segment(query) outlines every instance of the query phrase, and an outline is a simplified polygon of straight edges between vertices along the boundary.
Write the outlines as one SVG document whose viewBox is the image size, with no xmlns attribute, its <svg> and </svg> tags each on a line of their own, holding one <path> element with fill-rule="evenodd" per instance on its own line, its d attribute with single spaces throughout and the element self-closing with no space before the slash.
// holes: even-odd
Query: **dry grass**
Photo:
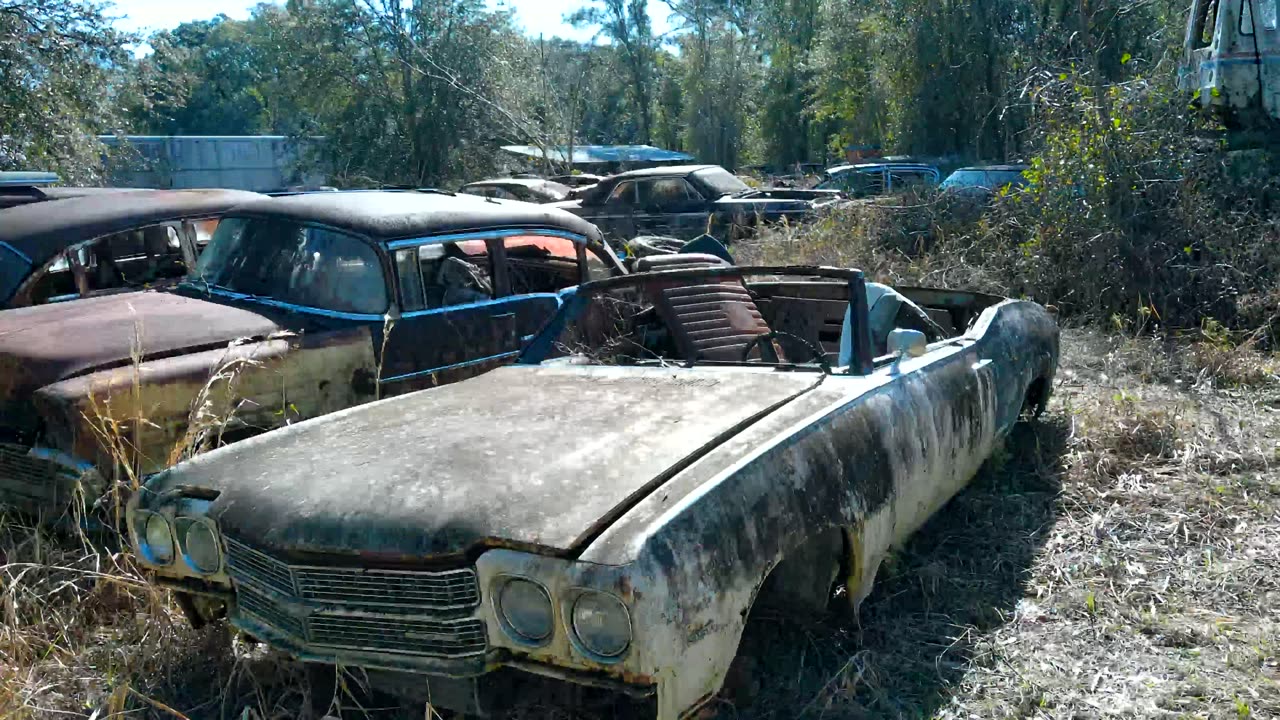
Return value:
<svg viewBox="0 0 1280 720">
<path fill-rule="evenodd" d="M 1215 389 L 1207 376 L 1200 385 L 1146 384 L 1125 369 L 1139 355 L 1132 343 L 1090 333 L 1070 332 L 1055 402 L 1036 428 L 1021 427 L 1001 454 L 884 569 L 855 629 L 800 628 L 780 618 L 757 618 L 755 636 L 759 684 L 748 693 L 753 703 L 724 717 L 1023 717 L 1264 718 L 1280 716 L 1280 497 L 1280 468 L 1276 467 L 1279 392 L 1252 390 L 1247 396 Z M 1181 363 L 1148 344 L 1147 364 Z"/>
<path fill-rule="evenodd" d="M 1156 342 L 1071 330 L 1054 401 L 1040 424 L 1020 428 L 976 480 L 885 566 L 855 626 L 803 626 L 780 616 L 755 617 L 743 649 L 751 659 L 714 710 L 723 718 L 1038 717 L 1263 718 L 1280 716 L 1280 474 L 1276 467 L 1280 396 L 1267 355 L 1244 349 L 1230 363 L 1210 364 Z M 311 698 L 341 698 L 341 717 L 422 718 L 422 709 L 372 708 L 361 693 L 313 683 L 300 668 L 268 651 L 234 642 L 223 624 L 191 631 L 165 593 L 149 587 L 135 566 L 109 541 L 53 536 L 3 518 L 0 537 L 0 718 L 105 718 L 109 717 L 278 719 L 308 717 Z M 608 717 L 612 711 L 568 713 L 535 705 L 517 712 L 517 718 Z"/>
</svg>

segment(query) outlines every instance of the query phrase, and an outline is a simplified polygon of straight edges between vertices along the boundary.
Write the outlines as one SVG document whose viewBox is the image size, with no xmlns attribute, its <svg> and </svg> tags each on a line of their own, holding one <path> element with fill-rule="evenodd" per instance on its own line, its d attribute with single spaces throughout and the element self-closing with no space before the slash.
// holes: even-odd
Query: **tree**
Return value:
<svg viewBox="0 0 1280 720">
<path fill-rule="evenodd" d="M 580 10 L 571 16 L 570 21 L 577 26 L 598 25 L 606 36 L 618 47 L 629 81 L 629 98 L 633 106 L 633 111 L 639 123 L 639 141 L 645 144 L 651 143 L 653 118 L 652 105 L 655 82 L 655 60 L 657 49 L 646 0 L 595 0 L 598 5 Z"/>
<path fill-rule="evenodd" d="M 102 175 L 102 147 L 95 135 L 118 130 L 122 121 L 118 100 L 128 92 L 122 68 L 130 62 L 123 45 L 134 38 L 114 30 L 97 5 L 81 0 L 0 0 L 0 169 L 37 169 L 58 171 L 68 182 L 93 181 Z"/>
</svg>

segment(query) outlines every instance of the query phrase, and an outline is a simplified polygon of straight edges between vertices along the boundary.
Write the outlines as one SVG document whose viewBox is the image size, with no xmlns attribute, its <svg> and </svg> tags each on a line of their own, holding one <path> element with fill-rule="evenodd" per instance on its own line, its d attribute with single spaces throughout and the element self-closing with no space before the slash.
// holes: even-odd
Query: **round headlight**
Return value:
<svg viewBox="0 0 1280 720">
<path fill-rule="evenodd" d="M 189 518 L 179 518 L 175 524 L 184 560 L 191 569 L 202 574 L 214 574 L 221 568 L 221 553 L 215 531 L 208 522 Z"/>
<path fill-rule="evenodd" d="M 142 529 L 142 536 L 139 550 L 146 561 L 156 565 L 168 565 L 174 560 L 174 541 L 171 527 L 166 518 L 158 514 L 150 513 L 145 516 Z"/>
<path fill-rule="evenodd" d="M 519 639 L 526 642 L 539 643 L 545 641 L 553 633 L 554 623 L 552 603 L 546 590 L 532 581 L 517 578 L 509 580 L 500 588 L 497 600 L 498 610 L 507 629 Z"/>
<path fill-rule="evenodd" d="M 587 591 L 575 601 L 572 611 L 572 625 L 575 636 L 584 648 L 592 653 L 607 658 L 617 657 L 624 653 L 630 645 L 632 630 L 628 611 L 621 601 L 610 595 Z"/>
</svg>

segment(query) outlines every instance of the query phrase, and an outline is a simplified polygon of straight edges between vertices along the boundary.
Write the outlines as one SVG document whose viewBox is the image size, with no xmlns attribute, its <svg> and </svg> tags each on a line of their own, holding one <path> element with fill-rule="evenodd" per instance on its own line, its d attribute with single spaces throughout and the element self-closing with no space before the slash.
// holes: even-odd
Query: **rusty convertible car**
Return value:
<svg viewBox="0 0 1280 720">
<path fill-rule="evenodd" d="M 539 677 L 650 697 L 659 718 L 685 717 L 719 692 L 754 604 L 781 601 L 789 608 L 823 608 L 834 596 L 857 605 L 869 592 L 881 559 L 962 488 L 1023 413 L 1045 405 L 1058 358 L 1058 326 L 1039 304 L 959 292 L 892 288 L 866 283 L 860 271 L 828 268 L 740 268 L 680 255 L 648 259 L 636 274 L 593 282 L 567 292 L 564 307 L 523 353 L 520 363 L 464 382 L 342 411 L 208 453 L 155 476 L 130 504 L 129 523 L 137 552 L 162 583 L 177 590 L 198 621 L 224 610 L 238 629 L 306 661 L 366 668 L 377 684 L 464 712 L 482 713 L 511 692 L 513 679 Z"/>
<path fill-rule="evenodd" d="M 256 199 L 227 212 L 193 270 L 178 286 L 0 312 L 0 504 L 43 514 L 63 509 L 81 487 L 91 500 L 118 478 L 140 477 L 168 466 L 196 448 L 223 444 L 281 425 L 384 397 L 454 381 L 513 361 L 523 344 L 559 309 L 559 290 L 625 272 L 593 226 L 569 214 L 534 205 L 435 192 L 329 192 Z"/>
<path fill-rule="evenodd" d="M 172 191 L 102 188 L 48 188 L 37 191 L 46 199 L 0 210 L 0 309 L 67 301 L 177 282 L 193 267 L 220 216 L 235 206 L 263 197 L 255 193 L 231 190 L 184 190 Z"/>
</svg>

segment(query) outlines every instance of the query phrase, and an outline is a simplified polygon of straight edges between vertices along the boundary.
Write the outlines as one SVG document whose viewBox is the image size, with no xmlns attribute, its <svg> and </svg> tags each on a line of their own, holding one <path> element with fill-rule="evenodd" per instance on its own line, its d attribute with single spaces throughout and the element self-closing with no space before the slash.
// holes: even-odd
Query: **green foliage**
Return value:
<svg viewBox="0 0 1280 720">
<path fill-rule="evenodd" d="M 122 126 L 118 102 L 130 92 L 121 69 L 129 60 L 123 46 L 134 38 L 113 30 L 97 4 L 80 0 L 0 0 L 0 169 L 29 169 L 58 171 L 68 182 L 91 181 L 100 176 L 102 148 L 95 135 L 114 132 Z"/>
</svg>

